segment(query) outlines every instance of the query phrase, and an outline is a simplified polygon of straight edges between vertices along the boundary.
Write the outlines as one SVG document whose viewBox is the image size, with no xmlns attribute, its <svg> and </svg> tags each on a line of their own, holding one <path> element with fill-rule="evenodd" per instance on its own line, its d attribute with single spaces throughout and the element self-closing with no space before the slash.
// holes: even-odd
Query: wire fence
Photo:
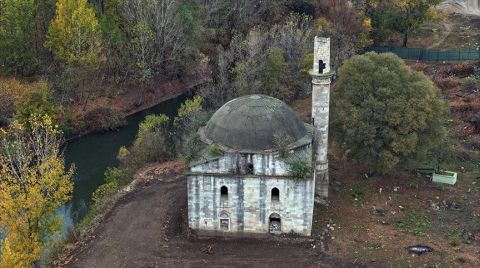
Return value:
<svg viewBox="0 0 480 268">
<path fill-rule="evenodd" d="M 366 49 L 369 51 L 373 51 L 379 53 L 383 53 L 390 52 L 395 54 L 401 58 L 409 60 L 436 61 L 451 61 L 474 60 L 480 60 L 480 51 L 478 48 L 474 49 L 466 49 L 448 50 L 446 51 L 430 49 L 420 48 L 391 47 L 382 47 L 376 46 Z"/>
</svg>

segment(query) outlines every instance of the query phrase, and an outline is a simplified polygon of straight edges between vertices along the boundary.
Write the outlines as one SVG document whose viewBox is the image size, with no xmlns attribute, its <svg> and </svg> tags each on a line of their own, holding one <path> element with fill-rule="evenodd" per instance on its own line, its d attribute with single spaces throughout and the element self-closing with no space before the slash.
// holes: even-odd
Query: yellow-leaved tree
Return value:
<svg viewBox="0 0 480 268">
<path fill-rule="evenodd" d="M 99 24 L 96 18 L 94 10 L 89 5 L 87 0 L 58 0 L 56 6 L 56 15 L 49 28 L 47 38 L 46 45 L 53 53 L 58 60 L 62 61 L 68 65 L 77 65 L 86 68 L 96 68 L 97 66 L 101 49 L 101 33 Z"/>
<path fill-rule="evenodd" d="M 81 90 L 75 93 L 83 104 L 85 110 L 88 101 L 96 88 L 95 83 L 97 75 L 95 73 L 105 59 L 102 53 L 102 45 L 101 30 L 93 8 L 89 4 L 87 0 L 58 0 L 56 4 L 56 12 L 54 20 L 50 24 L 45 45 L 48 48 L 53 52 L 55 59 L 65 66 L 65 72 L 68 88 Z"/>
<path fill-rule="evenodd" d="M 52 120 L 46 115 L 32 115 L 28 121 L 23 124 L 13 121 L 7 129 L 0 129 L 0 223 L 1 231 L 5 237 L 1 246 L 2 256 L 0 263 L 0 267 L 28 267 L 40 259 L 41 253 L 53 235 L 61 230 L 61 217 L 55 213 L 60 206 L 69 200 L 73 187 L 71 179 L 73 172 L 73 168 L 66 170 L 59 149 L 61 141 L 61 134 L 57 126 L 53 125 Z"/>
</svg>

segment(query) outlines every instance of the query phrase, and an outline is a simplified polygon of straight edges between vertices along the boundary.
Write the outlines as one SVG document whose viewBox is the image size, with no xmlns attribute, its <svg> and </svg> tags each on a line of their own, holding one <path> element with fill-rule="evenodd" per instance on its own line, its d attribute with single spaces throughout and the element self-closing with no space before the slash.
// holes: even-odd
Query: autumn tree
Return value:
<svg viewBox="0 0 480 268">
<path fill-rule="evenodd" d="M 81 98 L 85 104 L 90 96 L 92 84 L 86 82 L 92 82 L 95 73 L 103 59 L 101 52 L 102 46 L 100 28 L 93 9 L 89 5 L 87 0 L 57 0 L 55 17 L 49 28 L 47 39 L 45 45 L 51 50 L 58 61 L 64 64 L 71 79 L 80 81 L 79 87 L 83 89 Z M 69 87 L 75 87 L 74 83 L 70 83 Z"/>
<path fill-rule="evenodd" d="M 391 15 L 390 19 L 392 28 L 397 32 L 403 34 L 403 41 L 402 43 L 403 47 L 406 47 L 408 43 L 408 39 L 409 35 L 413 30 L 417 29 L 426 21 L 441 17 L 436 11 L 435 6 L 442 2 L 441 0 L 395 0 L 392 7 Z"/>
<path fill-rule="evenodd" d="M 0 80 L 0 127 L 8 125 L 13 117 L 15 113 L 16 109 L 16 104 L 23 96 L 27 94 L 33 90 L 33 86 L 28 84 L 23 83 L 13 78 L 4 78 Z"/>
<path fill-rule="evenodd" d="M 168 74 L 172 75 L 187 72 L 192 67 L 192 63 L 198 60 L 199 54 L 199 50 L 203 44 L 203 31 L 204 11 L 202 7 L 198 2 L 191 0 L 164 0 L 160 1 L 148 0 L 134 0 L 130 1 L 124 1 L 121 10 L 121 17 L 125 22 L 127 31 L 129 35 L 133 36 L 132 43 L 133 52 L 137 60 L 137 73 L 136 77 L 143 78 L 147 74 L 152 77 L 158 74 Z"/>
<path fill-rule="evenodd" d="M 0 129 L 0 191 L 0 225 L 5 236 L 2 246 L 2 258 L 0 262 L 0 267 L 30 267 L 32 263 L 39 260 L 42 251 L 48 243 L 53 235 L 61 230 L 61 217 L 56 214 L 57 209 L 63 204 L 69 200 L 73 187 L 71 179 L 74 169 L 65 170 L 64 161 L 60 154 L 59 148 L 61 140 L 60 132 L 47 115 L 34 115 L 30 118 L 28 126 L 14 121 L 6 130 Z"/>
<path fill-rule="evenodd" d="M 434 149 L 440 145 L 446 133 L 445 127 L 447 106 L 439 91 L 428 77 L 421 73 L 413 70 L 404 63 L 399 57 L 389 53 L 384 54 L 368 53 L 360 56 L 355 56 L 345 62 L 339 71 L 339 78 L 332 93 L 333 105 L 332 136 L 341 148 L 352 158 L 367 164 L 372 171 L 387 172 L 402 164 L 408 163 L 423 158 Z"/>
<path fill-rule="evenodd" d="M 362 16 L 349 0 L 326 0 L 320 2 L 317 13 L 316 26 L 315 30 L 318 35 L 331 37 L 332 47 L 332 51 L 331 56 L 334 70 L 337 70 L 343 61 L 360 52 L 367 46 L 371 44 L 369 33 L 371 26 L 366 17 Z"/>
<path fill-rule="evenodd" d="M 200 137 L 198 133 L 198 129 L 206 124 L 210 116 L 203 108 L 203 97 L 197 96 L 192 99 L 186 100 L 179 109 L 177 115 L 174 119 L 174 127 L 177 153 L 182 156 L 185 160 L 190 161 L 199 153 L 201 149 Z"/>
<path fill-rule="evenodd" d="M 53 93 L 49 85 L 46 81 L 39 81 L 34 88 L 18 97 L 16 101 L 15 115 L 15 119 L 22 124 L 29 125 L 30 119 L 33 115 L 41 114 L 42 115 L 47 115 L 55 124 L 58 123 L 62 112 L 62 107 L 55 103 Z"/>
<path fill-rule="evenodd" d="M 363 0 L 357 1 L 356 5 L 361 11 L 364 17 L 370 21 L 372 26 L 371 33 L 372 38 L 377 44 L 386 40 L 396 33 L 400 33 L 403 37 L 402 46 L 407 47 L 409 34 L 420 27 L 425 22 L 431 20 L 439 19 L 443 18 L 443 14 L 437 12 L 435 6 L 442 2 L 441 0 L 387 0 L 383 1 L 375 0 Z"/>
<path fill-rule="evenodd" d="M 310 17 L 298 15 L 290 15 L 284 23 L 272 26 L 268 31 L 258 27 L 253 28 L 244 39 L 238 35 L 233 39 L 228 54 L 222 55 L 230 64 L 231 81 L 230 98 L 238 95 L 259 93 L 271 95 L 285 101 L 289 102 L 300 95 L 305 87 L 305 73 L 302 72 L 304 59 L 310 51 L 311 37 L 312 30 Z"/>
</svg>

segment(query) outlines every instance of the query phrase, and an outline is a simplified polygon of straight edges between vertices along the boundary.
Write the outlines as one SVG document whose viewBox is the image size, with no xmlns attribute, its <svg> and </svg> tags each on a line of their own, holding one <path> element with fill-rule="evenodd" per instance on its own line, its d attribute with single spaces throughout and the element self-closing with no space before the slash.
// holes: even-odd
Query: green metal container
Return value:
<svg viewBox="0 0 480 268">
<path fill-rule="evenodd" d="M 432 181 L 435 182 L 448 184 L 453 185 L 456 183 L 457 179 L 457 174 L 456 172 L 444 171 L 441 171 L 433 173 L 432 177 Z"/>
</svg>

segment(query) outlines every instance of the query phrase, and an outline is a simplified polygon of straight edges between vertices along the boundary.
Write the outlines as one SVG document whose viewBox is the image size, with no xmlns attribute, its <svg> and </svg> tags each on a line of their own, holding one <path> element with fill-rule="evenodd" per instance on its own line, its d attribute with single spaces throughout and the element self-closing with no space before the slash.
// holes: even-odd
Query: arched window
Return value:
<svg viewBox="0 0 480 268">
<path fill-rule="evenodd" d="M 275 187 L 271 190 L 271 200 L 272 202 L 277 201 L 279 201 L 279 189 Z"/>
<path fill-rule="evenodd" d="M 228 198 L 228 188 L 226 186 L 222 186 L 220 190 L 221 198 L 221 200 L 227 200 Z"/>
</svg>

